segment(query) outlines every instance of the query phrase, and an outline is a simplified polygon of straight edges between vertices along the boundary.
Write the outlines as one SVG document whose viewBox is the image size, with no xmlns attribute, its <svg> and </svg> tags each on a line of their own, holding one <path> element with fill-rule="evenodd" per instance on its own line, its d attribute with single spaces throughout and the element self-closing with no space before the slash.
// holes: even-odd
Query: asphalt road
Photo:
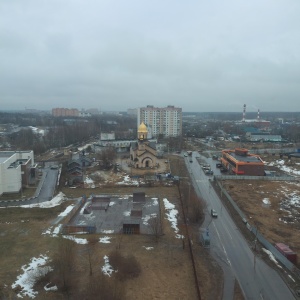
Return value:
<svg viewBox="0 0 300 300">
<path fill-rule="evenodd" d="M 223 299 L 232 299 L 233 295 L 234 277 L 238 280 L 241 288 L 246 299 L 282 300 L 295 299 L 293 294 L 277 272 L 268 266 L 265 262 L 255 255 L 233 221 L 209 182 L 209 177 L 205 175 L 196 159 L 200 155 L 194 151 L 193 156 L 193 162 L 189 163 L 189 157 L 185 158 L 196 192 L 200 195 L 207 204 L 204 227 L 208 227 L 211 238 L 211 245 L 210 249 L 211 253 L 223 269 L 225 277 Z M 210 212 L 210 208 L 214 208 L 218 214 L 218 218 L 211 219 Z M 209 158 L 208 162 L 216 163 Z"/>
<path fill-rule="evenodd" d="M 48 201 L 52 199 L 55 191 L 58 175 L 59 170 L 57 169 L 52 169 L 49 167 L 47 167 L 43 169 L 43 175 L 39 183 L 39 186 L 37 187 L 36 196 L 30 199 L 24 199 L 1 201 L 0 203 L 0 207 L 17 206 L 40 203 Z"/>
</svg>

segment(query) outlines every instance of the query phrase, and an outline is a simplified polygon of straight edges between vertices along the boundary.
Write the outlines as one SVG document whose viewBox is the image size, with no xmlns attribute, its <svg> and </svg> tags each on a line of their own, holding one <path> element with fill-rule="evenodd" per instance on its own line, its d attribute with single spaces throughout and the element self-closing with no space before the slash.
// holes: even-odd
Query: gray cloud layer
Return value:
<svg viewBox="0 0 300 300">
<path fill-rule="evenodd" d="M 300 79 L 299 57 L 300 53 L 300 2 L 296 0 L 255 0 L 248 2 L 237 0 L 190 1 L 186 4 L 182 1 L 120 1 L 66 0 L 43 1 L 1 0 L 0 5 L 0 95 L 1 109 L 31 108 L 48 109 L 55 107 L 100 108 L 104 110 L 124 110 L 149 104 L 163 106 L 171 104 L 181 107 L 186 111 L 241 111 L 243 104 L 264 111 L 299 111 Z"/>
</svg>

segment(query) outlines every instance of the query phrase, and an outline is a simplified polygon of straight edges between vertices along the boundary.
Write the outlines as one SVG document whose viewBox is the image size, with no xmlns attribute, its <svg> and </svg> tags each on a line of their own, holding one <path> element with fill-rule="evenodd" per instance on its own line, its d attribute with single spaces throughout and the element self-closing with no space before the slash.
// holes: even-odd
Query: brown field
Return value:
<svg viewBox="0 0 300 300">
<path fill-rule="evenodd" d="M 74 244 L 76 255 L 72 272 L 69 295 L 69 299 L 95 299 L 88 292 L 92 290 L 91 280 L 103 281 L 112 289 L 121 291 L 122 297 L 117 299 L 197 299 L 194 277 L 188 243 L 185 238 L 184 248 L 182 240 L 176 239 L 174 231 L 171 227 L 169 221 L 163 218 L 164 234 L 156 241 L 153 237 L 144 235 L 111 235 L 111 244 L 96 243 L 92 250 L 93 264 L 93 275 L 89 276 L 89 261 L 86 254 L 88 250 L 86 245 Z M 13 297 L 17 291 L 11 291 L 11 285 L 21 272 L 21 266 L 28 264 L 31 258 L 45 253 L 53 260 L 58 251 L 59 239 L 41 233 L 51 226 L 51 222 L 71 203 L 66 202 L 60 206 L 49 209 L 40 209 L 6 208 L 0 210 L 0 299 L 5 297 Z M 271 243 L 282 242 L 287 244 L 296 252 L 300 252 L 299 223 L 300 210 L 296 204 L 288 205 L 293 193 L 300 196 L 300 188 L 298 183 L 294 183 L 270 181 L 225 181 L 224 185 L 232 197 L 247 216 L 249 223 L 257 227 Z M 222 271 L 209 254 L 209 250 L 203 249 L 199 242 L 199 230 L 201 222 L 189 226 L 189 232 L 192 242 L 192 247 L 201 295 L 202 299 L 221 299 L 222 289 Z M 133 255 L 140 266 L 141 271 L 138 277 L 119 282 L 114 276 L 103 279 L 100 268 L 104 263 L 103 255 L 109 255 L 116 250 L 125 257 Z M 161 200 L 166 198 L 175 205 L 179 212 L 178 226 L 181 230 L 180 234 L 186 235 L 179 192 L 177 186 L 143 187 L 148 197 L 157 197 Z M 115 186 L 112 181 L 103 186 L 104 175 L 100 187 L 93 189 L 71 189 L 63 186 L 59 189 L 71 199 L 84 195 L 107 193 L 131 195 L 136 187 Z M 58 282 L 54 271 L 42 281 L 37 283 L 34 290 L 40 291 L 36 299 L 67 299 L 66 293 L 61 290 L 57 292 L 45 292 L 42 287 L 49 282 Z M 171 174 L 188 177 L 183 161 L 179 157 L 171 156 Z M 237 283 L 235 289 L 235 300 L 244 299 Z M 123 173 L 114 173 L 110 171 L 106 176 L 116 180 Z M 184 203 L 189 196 L 185 187 L 181 185 L 181 189 Z M 79 236 L 90 239 L 94 237 L 98 239 L 100 235 Z M 262 200 L 268 198 L 271 205 L 264 205 Z M 249 243 L 253 242 L 253 236 L 245 233 L 249 239 Z M 263 157 L 264 160 L 271 160 L 275 157 Z M 289 162 L 290 165 L 295 166 L 295 162 Z M 165 212 L 162 204 L 162 216 Z M 145 247 L 154 247 L 147 251 Z"/>
<path fill-rule="evenodd" d="M 298 182 L 266 181 L 226 181 L 223 185 L 240 208 L 245 214 L 250 224 L 258 227 L 258 229 L 271 243 L 282 242 L 288 245 L 296 252 L 300 253 L 300 218 L 300 207 L 291 203 L 293 196 L 297 195 L 300 196 L 300 187 Z M 263 203 L 263 199 L 267 199 L 270 201 L 270 205 L 266 205 Z"/>
<path fill-rule="evenodd" d="M 111 244 L 96 243 L 92 250 L 86 245 L 77 244 L 72 242 L 76 254 L 73 262 L 67 298 L 67 291 L 47 292 L 43 290 L 44 285 L 50 282 L 54 283 L 59 282 L 55 270 L 35 285 L 34 289 L 39 292 L 35 299 L 96 299 L 91 294 L 93 287 L 91 283 L 95 278 L 100 286 L 101 279 L 114 291 L 119 291 L 122 295 L 120 299 L 197 299 L 193 269 L 187 240 L 183 243 L 181 239 L 176 239 L 174 231 L 169 221 L 163 218 L 163 235 L 156 241 L 153 236 L 139 235 L 111 235 Z M 49 209 L 43 209 L 5 208 L 0 210 L 0 298 L 9 297 L 13 298 L 18 289 L 12 292 L 11 285 L 22 272 L 21 266 L 28 264 L 31 258 L 41 254 L 49 256 L 52 260 L 51 265 L 55 259 L 61 239 L 47 235 L 42 235 L 56 217 L 71 202 L 65 202 L 63 205 Z M 200 224 L 188 226 L 192 242 L 192 247 L 201 295 L 202 299 L 221 299 L 222 287 L 222 271 L 209 255 L 209 251 L 205 249 L 199 244 L 198 237 Z M 109 255 L 116 250 L 125 257 L 133 255 L 142 270 L 137 278 L 118 281 L 114 276 L 103 279 L 100 268 L 104 265 L 104 255 Z M 182 220 L 182 210 L 177 186 L 165 187 L 144 188 L 146 195 L 158 197 L 161 201 L 164 197 L 175 205 L 179 212 L 178 221 L 178 226 L 181 230 L 180 234 L 187 235 Z M 109 186 L 95 189 L 76 189 L 62 188 L 61 191 L 72 198 L 93 194 L 110 193 L 131 194 L 137 187 L 113 187 Z M 171 164 L 174 176 L 177 172 L 186 173 L 179 158 L 174 158 Z M 87 252 L 91 253 L 93 276 L 89 275 L 90 270 Z M 80 235 L 80 238 L 93 239 L 94 235 Z M 163 216 L 165 213 L 163 204 L 161 206 Z M 237 291 L 237 299 L 243 299 Z M 147 251 L 145 247 L 154 247 Z M 97 239 L 101 236 L 97 235 Z"/>
</svg>

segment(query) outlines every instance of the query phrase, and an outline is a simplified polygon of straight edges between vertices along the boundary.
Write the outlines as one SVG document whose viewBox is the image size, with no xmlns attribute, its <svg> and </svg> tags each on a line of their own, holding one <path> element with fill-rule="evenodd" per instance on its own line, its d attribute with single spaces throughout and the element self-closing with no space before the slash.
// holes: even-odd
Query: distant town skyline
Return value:
<svg viewBox="0 0 300 300">
<path fill-rule="evenodd" d="M 300 111 L 300 39 L 300 2 L 296 0 L 258 1 L 245 2 L 236 0 L 203 2 L 192 0 L 188 2 L 166 0 L 146 2 L 134 0 L 98 1 L 93 0 L 37 1 L 5 0 L 0 2 L 0 98 L 1 110 L 19 110 L 27 108 L 51 111 L 52 107 L 97 108 L 102 111 L 119 111 L 151 105 L 162 107 L 170 105 L 181 107 L 184 112 L 240 112 L 244 103 L 249 111 L 287 112 Z"/>
</svg>

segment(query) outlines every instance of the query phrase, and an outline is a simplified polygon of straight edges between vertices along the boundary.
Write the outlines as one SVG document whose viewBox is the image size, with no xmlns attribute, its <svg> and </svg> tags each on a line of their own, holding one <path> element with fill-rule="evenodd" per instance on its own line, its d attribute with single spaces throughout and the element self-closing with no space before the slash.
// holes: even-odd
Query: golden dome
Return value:
<svg viewBox="0 0 300 300">
<path fill-rule="evenodd" d="M 148 131 L 146 126 L 143 121 L 139 126 L 138 128 L 138 132 L 141 133 L 148 133 Z"/>
</svg>

